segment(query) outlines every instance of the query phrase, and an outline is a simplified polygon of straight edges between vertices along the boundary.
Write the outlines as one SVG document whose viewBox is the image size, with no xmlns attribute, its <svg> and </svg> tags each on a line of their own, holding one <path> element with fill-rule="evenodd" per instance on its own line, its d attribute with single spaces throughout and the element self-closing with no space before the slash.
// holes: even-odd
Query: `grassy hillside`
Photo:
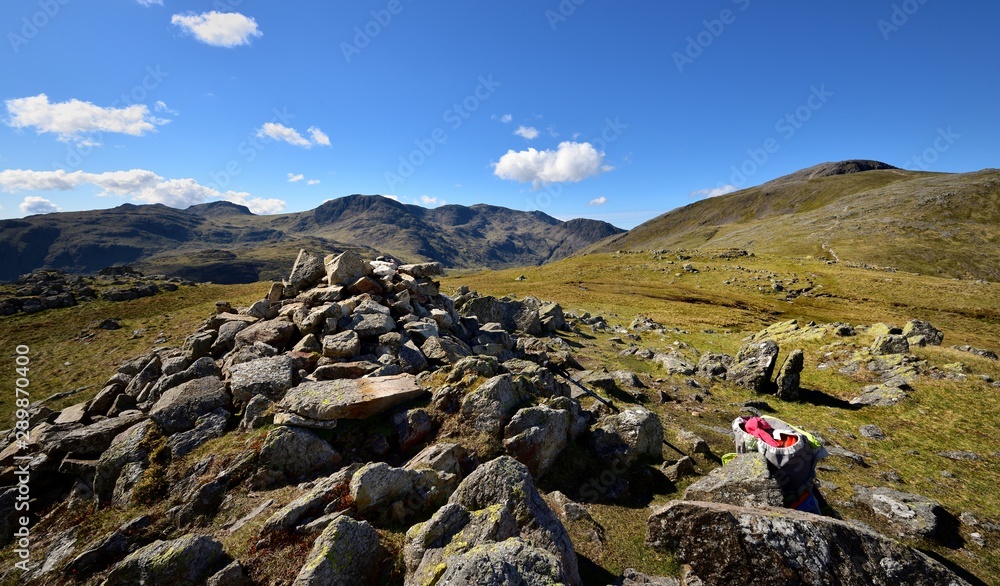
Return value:
<svg viewBox="0 0 1000 586">
<path fill-rule="evenodd" d="M 762 185 L 723 196 L 699 201 L 650 220 L 625 234 L 612 237 L 591 249 L 595 251 L 714 248 L 742 248 L 758 253 L 837 259 L 846 263 L 865 264 L 949 277 L 968 277 L 1000 281 L 1000 171 L 991 170 L 962 174 L 945 174 L 905 171 L 874 162 L 850 162 L 820 165 Z"/>
</svg>

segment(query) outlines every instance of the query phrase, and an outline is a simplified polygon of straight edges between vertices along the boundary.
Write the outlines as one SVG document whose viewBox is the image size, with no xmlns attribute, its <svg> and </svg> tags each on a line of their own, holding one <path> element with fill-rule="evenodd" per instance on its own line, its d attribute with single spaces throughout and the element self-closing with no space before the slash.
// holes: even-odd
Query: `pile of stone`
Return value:
<svg viewBox="0 0 1000 586">
<path fill-rule="evenodd" d="M 240 485 L 262 490 L 304 482 L 309 488 L 268 517 L 261 532 L 261 548 L 282 534 L 319 535 L 296 583 L 317 584 L 359 579 L 378 571 L 382 553 L 375 528 L 428 521 L 409 531 L 405 553 L 408 584 L 441 572 L 472 584 L 499 568 L 532 583 L 581 583 L 575 554 L 565 529 L 536 491 L 533 478 L 548 475 L 570 444 L 578 443 L 596 459 L 617 458 L 629 465 L 642 460 L 660 461 L 663 430 L 657 415 L 638 407 L 618 413 L 587 410 L 544 364 L 575 364 L 557 333 L 569 327 L 561 306 L 531 297 L 520 300 L 479 295 L 463 287 L 454 298 L 440 294 L 439 263 L 400 265 L 390 259 L 365 260 L 351 251 L 323 258 L 301 251 L 287 280 L 273 284 L 265 297 L 243 309 L 220 301 L 214 314 L 178 348 L 160 348 L 125 363 L 93 398 L 56 413 L 34 404 L 27 444 L 9 443 L 0 455 L 0 520 L 13 515 L 3 496 L 16 490 L 15 456 L 30 455 L 33 479 L 52 487 L 53 497 L 87 508 L 167 501 L 167 528 L 121 530 L 91 539 L 67 535 L 27 577 L 41 582 L 72 573 L 80 578 L 109 570 L 106 583 L 201 583 L 222 573 L 244 575 L 239 562 L 227 555 L 215 537 L 184 535 L 167 542 L 152 537 L 181 533 L 216 516 L 227 496 Z M 167 467 L 215 438 L 267 428 L 261 443 L 238 457 L 220 460 L 210 455 L 181 473 L 166 474 Z M 457 421 L 467 437 L 479 437 L 508 455 L 477 467 L 477 455 L 455 442 L 435 442 L 435 430 L 449 417 Z M 396 433 L 330 443 L 345 420 L 390 422 Z M 347 554 L 357 561 L 348 568 L 332 562 Z"/>
</svg>

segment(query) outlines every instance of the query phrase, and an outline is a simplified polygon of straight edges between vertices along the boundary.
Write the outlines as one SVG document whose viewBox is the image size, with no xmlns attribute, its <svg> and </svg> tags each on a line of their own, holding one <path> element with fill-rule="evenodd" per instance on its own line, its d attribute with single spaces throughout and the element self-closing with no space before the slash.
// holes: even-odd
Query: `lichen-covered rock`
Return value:
<svg viewBox="0 0 1000 586">
<path fill-rule="evenodd" d="M 234 404 L 238 408 L 245 407 L 254 396 L 262 395 L 273 401 L 279 401 L 284 395 L 286 391 L 295 385 L 295 376 L 292 359 L 286 354 L 243 363 L 233 366 L 230 370 L 230 388 L 232 392 Z"/>
<path fill-rule="evenodd" d="M 170 450 L 172 458 L 178 458 L 193 451 L 210 440 L 220 437 L 225 433 L 230 415 L 228 411 L 220 407 L 209 413 L 198 418 L 193 429 L 172 435 L 167 442 L 167 446 Z"/>
<path fill-rule="evenodd" d="M 767 462 L 762 454 L 754 452 L 740 455 L 725 465 L 714 470 L 688 487 L 684 495 L 684 500 L 715 502 L 747 507 L 783 507 L 783 495 L 780 486 L 770 473 Z"/>
<path fill-rule="evenodd" d="M 349 317 L 342 320 L 340 326 L 345 330 L 353 330 L 358 336 L 365 337 L 376 337 L 396 330 L 396 323 L 390 315 L 379 313 L 357 313 Z"/>
<path fill-rule="evenodd" d="M 318 421 L 330 421 L 340 419 L 366 419 L 420 396 L 427 391 L 416 384 L 416 378 L 408 374 L 352 380 L 308 381 L 290 390 L 276 406 L 279 411 Z"/>
<path fill-rule="evenodd" d="M 670 352 L 665 354 L 656 354 L 653 359 L 656 362 L 661 365 L 668 374 L 682 375 L 686 376 L 695 374 L 696 370 L 696 366 L 679 354 L 675 352 Z"/>
<path fill-rule="evenodd" d="M 896 531 L 901 538 L 932 538 L 938 534 L 945 511 L 940 504 L 933 500 L 919 495 L 902 492 L 884 487 L 871 488 L 855 485 L 854 490 L 857 500 L 868 507 L 876 514 L 884 518 Z"/>
<path fill-rule="evenodd" d="M 187 382 L 164 393 L 148 414 L 163 430 L 168 435 L 194 428 L 198 418 L 220 407 L 226 409 L 231 408 L 229 395 L 221 381 L 214 377 L 204 377 Z"/>
<path fill-rule="evenodd" d="M 760 342 L 752 342 L 741 347 L 733 365 L 727 372 L 726 380 L 759 393 L 765 393 L 770 391 L 770 383 L 779 350 L 778 345 L 772 340 L 768 339 Z"/>
<path fill-rule="evenodd" d="M 930 323 L 925 321 L 917 320 L 910 320 L 904 327 L 901 335 L 908 339 L 922 336 L 926 344 L 931 345 L 941 345 L 944 338 L 944 334 Z"/>
<path fill-rule="evenodd" d="M 394 468 L 383 462 L 366 464 L 353 476 L 350 483 L 351 495 L 360 515 L 376 509 L 385 509 L 396 501 L 408 501 L 414 490 L 413 479 L 409 471 L 402 468 Z"/>
<path fill-rule="evenodd" d="M 661 421 L 656 414 L 642 408 L 631 408 L 615 414 L 602 417 L 591 431 L 590 444 L 596 455 L 604 462 L 619 462 L 628 466 L 640 458 L 646 457 L 658 460 L 662 458 L 662 445 L 664 433 Z"/>
<path fill-rule="evenodd" d="M 968 586 L 966 582 L 938 562 L 925 555 L 878 534 L 835 519 L 787 509 L 755 509 L 717 503 L 674 501 L 652 513 L 648 522 L 646 543 L 657 550 L 675 553 L 681 562 L 690 566 L 686 579 L 689 584 L 696 578 L 705 584 L 740 584 L 752 579 L 754 584 L 764 586 L 848 584 L 936 586 Z"/>
<path fill-rule="evenodd" d="M 217 333 L 213 331 L 203 331 L 192 334 L 186 338 L 182 348 L 183 355 L 189 362 L 193 362 L 204 356 L 208 355 L 216 338 Z"/>
<path fill-rule="evenodd" d="M 776 394 L 778 398 L 789 401 L 794 401 L 799 399 L 801 373 L 804 367 L 804 354 L 802 350 L 793 350 L 786 358 L 779 371 L 776 381 L 777 390 Z"/>
<path fill-rule="evenodd" d="M 516 409 L 532 396 L 525 380 L 521 377 L 512 377 L 509 373 L 492 377 L 462 399 L 461 416 L 479 431 L 498 437 Z"/>
<path fill-rule="evenodd" d="M 301 249 L 292 268 L 288 281 L 287 287 L 284 287 L 282 293 L 286 290 L 291 297 L 297 293 L 308 289 L 319 282 L 326 275 L 326 269 L 321 258 L 310 253 L 304 249 Z M 280 293 L 277 298 L 280 299 Z"/>
<path fill-rule="evenodd" d="M 515 537 L 499 542 L 490 542 L 476 546 L 464 553 L 450 558 L 448 563 L 436 580 L 437 584 L 463 584 L 482 586 L 503 586 L 511 584 L 522 586 L 549 586 L 555 584 L 573 584 L 565 581 L 565 571 L 558 557 L 547 551 L 530 545 L 523 540 Z"/>
<path fill-rule="evenodd" d="M 102 453 L 97 464 L 94 481 L 94 494 L 98 505 L 103 506 L 113 502 L 115 488 L 124 466 L 133 463 L 140 463 L 144 468 L 148 463 L 148 453 L 144 444 L 146 437 L 155 426 L 152 421 L 146 420 L 122 432 L 114 438 L 109 448 Z"/>
<path fill-rule="evenodd" d="M 526 467 L 506 455 L 481 466 L 465 479 L 449 500 L 449 504 L 438 510 L 428 522 L 414 526 L 408 531 L 404 555 L 407 570 L 406 585 L 445 584 L 581 584 L 576 555 L 566 530 L 538 492 Z"/>
<path fill-rule="evenodd" d="M 220 371 L 214 360 L 209 356 L 205 356 L 196 360 L 182 371 L 170 375 L 164 374 L 149 390 L 142 393 L 137 397 L 140 402 L 155 402 L 168 390 L 191 380 L 211 376 L 220 377 Z"/>
<path fill-rule="evenodd" d="M 292 586 L 354 586 L 371 582 L 376 572 L 380 554 L 378 532 L 366 521 L 359 522 L 345 516 L 339 516 L 329 524 L 315 541 L 305 563 Z"/>
<path fill-rule="evenodd" d="M 72 452 L 79 456 L 97 456 L 103 453 L 111 444 L 118 434 L 146 418 L 140 411 L 127 411 L 116 417 L 109 417 L 85 426 L 72 426 L 66 431 L 59 430 L 60 426 L 52 426 L 51 439 L 48 433 L 44 433 L 39 442 L 43 451 L 48 454 L 63 454 Z"/>
<path fill-rule="evenodd" d="M 433 363 L 438 364 L 455 364 L 463 359 L 472 355 L 472 350 L 461 341 L 449 336 L 436 336 L 427 338 L 421 347 L 422 352 L 426 355 L 427 359 Z"/>
<path fill-rule="evenodd" d="M 299 428 L 279 426 L 271 430 L 266 437 L 260 451 L 257 465 L 260 469 L 278 472 L 288 479 L 293 480 L 330 469 L 342 458 L 328 443 L 309 430 Z"/>
<path fill-rule="evenodd" d="M 336 334 L 325 336 L 322 341 L 322 352 L 324 356 L 337 359 L 350 359 L 356 357 L 360 354 L 360 338 L 357 332 L 351 330 L 347 330 Z"/>
<path fill-rule="evenodd" d="M 706 352 L 699 359 L 697 366 L 697 371 L 699 375 L 710 378 L 715 377 L 725 378 L 729 368 L 733 365 L 733 357 L 725 354 L 721 354 Z"/>
<path fill-rule="evenodd" d="M 279 318 L 256 322 L 235 335 L 235 348 L 253 345 L 257 342 L 261 342 L 279 350 L 283 350 L 296 330 L 295 324 L 285 318 Z"/>
<path fill-rule="evenodd" d="M 871 353 L 875 355 L 885 355 L 904 354 L 909 352 L 909 344 L 907 339 L 904 335 L 886 334 L 877 337 L 870 348 Z"/>
<path fill-rule="evenodd" d="M 328 286 L 346 286 L 365 276 L 372 274 L 374 270 L 370 263 L 366 262 L 356 253 L 352 251 L 346 251 L 339 255 L 328 255 L 324 260 Z"/>
<path fill-rule="evenodd" d="M 556 409 L 546 406 L 538 406 L 522 409 L 516 413 L 504 430 L 504 446 L 508 454 L 527 466 L 533 476 L 540 477 L 547 473 L 555 463 L 557 458 L 567 446 L 570 440 L 571 422 L 571 415 L 568 410 Z"/>
<path fill-rule="evenodd" d="M 908 397 L 909 386 L 904 383 L 894 384 L 884 383 L 864 387 L 860 395 L 849 402 L 855 404 L 886 407 L 895 405 Z"/>
<path fill-rule="evenodd" d="M 200 586 L 213 574 L 228 564 L 230 560 L 224 551 L 221 543 L 209 536 L 188 535 L 169 541 L 157 541 L 134 552 L 113 568 L 104 582 L 104 586 L 133 586 L 145 584 L 169 584 L 173 586 Z"/>
</svg>

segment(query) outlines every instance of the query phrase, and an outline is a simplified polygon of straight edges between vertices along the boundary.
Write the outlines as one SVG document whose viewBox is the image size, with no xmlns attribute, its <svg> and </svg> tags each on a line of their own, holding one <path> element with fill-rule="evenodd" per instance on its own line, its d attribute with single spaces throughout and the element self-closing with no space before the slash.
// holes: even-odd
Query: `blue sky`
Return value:
<svg viewBox="0 0 1000 586">
<path fill-rule="evenodd" d="M 616 2 L 582 0 L 281 2 L 152 0 L 8 0 L 0 5 L 0 105 L 0 219 L 48 211 L 112 207 L 125 202 L 158 202 L 179 207 L 220 198 L 238 201 L 261 213 L 301 211 L 350 193 L 383 194 L 421 205 L 486 203 L 519 209 L 539 209 L 559 218 L 594 217 L 627 228 L 696 199 L 758 184 L 818 162 L 869 157 L 907 168 L 960 173 L 998 165 L 1000 124 L 995 108 L 1000 89 L 1000 6 L 993 2 L 920 0 L 777 3 L 760 0 L 696 0 Z"/>
</svg>

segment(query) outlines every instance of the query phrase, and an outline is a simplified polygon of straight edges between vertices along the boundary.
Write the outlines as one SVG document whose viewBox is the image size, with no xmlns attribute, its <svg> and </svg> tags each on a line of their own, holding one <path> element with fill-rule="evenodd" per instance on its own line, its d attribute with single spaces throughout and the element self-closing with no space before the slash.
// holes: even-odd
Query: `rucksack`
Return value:
<svg viewBox="0 0 1000 586">
<path fill-rule="evenodd" d="M 818 492 L 816 484 L 816 464 L 829 454 L 816 437 L 779 419 L 770 417 L 739 417 L 732 422 L 736 454 L 758 452 L 764 455 L 772 475 L 777 481 L 783 493 L 785 507 L 821 515 L 822 498 Z"/>
</svg>

